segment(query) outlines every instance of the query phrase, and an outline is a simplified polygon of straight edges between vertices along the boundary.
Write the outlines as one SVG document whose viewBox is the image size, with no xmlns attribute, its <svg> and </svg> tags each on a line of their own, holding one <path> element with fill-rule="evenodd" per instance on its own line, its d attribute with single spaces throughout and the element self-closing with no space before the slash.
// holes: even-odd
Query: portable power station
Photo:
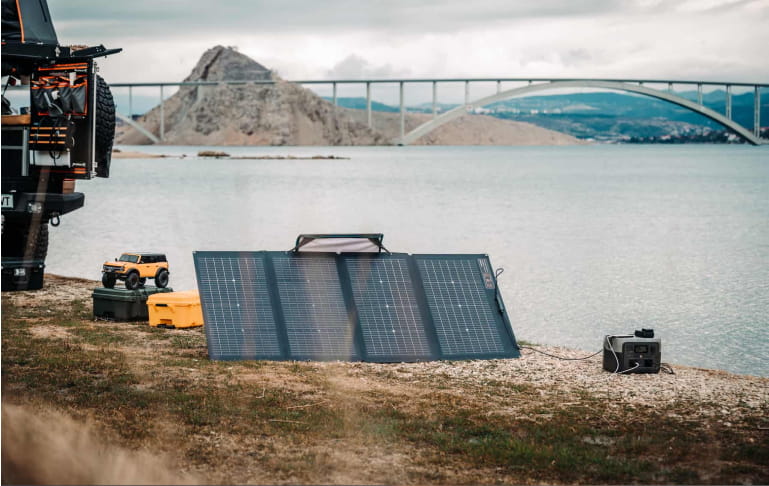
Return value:
<svg viewBox="0 0 769 486">
<path fill-rule="evenodd" d="M 632 335 L 608 335 L 604 337 L 603 354 L 603 368 L 607 371 L 619 373 L 659 373 L 661 361 L 661 338 L 654 338 L 653 330 L 644 329 Z"/>
</svg>

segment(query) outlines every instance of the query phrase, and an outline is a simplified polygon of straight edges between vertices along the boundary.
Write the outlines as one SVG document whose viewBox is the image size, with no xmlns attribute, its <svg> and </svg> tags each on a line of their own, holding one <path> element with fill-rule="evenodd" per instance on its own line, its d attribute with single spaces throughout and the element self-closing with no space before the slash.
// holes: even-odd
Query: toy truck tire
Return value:
<svg viewBox="0 0 769 486">
<path fill-rule="evenodd" d="M 135 271 L 130 271 L 126 277 L 125 282 L 125 287 L 130 290 L 135 290 L 139 288 L 140 280 L 139 273 Z"/>
<path fill-rule="evenodd" d="M 114 288 L 115 284 L 116 284 L 117 278 L 114 274 L 106 273 L 105 272 L 102 276 L 102 283 L 105 288 Z"/>
<path fill-rule="evenodd" d="M 166 269 L 162 268 L 157 271 L 155 278 L 155 285 L 160 288 L 164 288 L 168 285 L 169 279 L 169 273 Z"/>
</svg>

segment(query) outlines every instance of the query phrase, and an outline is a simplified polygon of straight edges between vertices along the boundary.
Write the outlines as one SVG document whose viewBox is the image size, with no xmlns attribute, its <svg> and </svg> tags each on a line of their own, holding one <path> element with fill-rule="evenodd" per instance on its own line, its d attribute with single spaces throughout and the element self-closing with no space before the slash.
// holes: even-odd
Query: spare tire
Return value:
<svg viewBox="0 0 769 486">
<path fill-rule="evenodd" d="M 33 258 L 37 260 L 45 261 L 47 254 L 49 242 L 49 229 L 48 222 L 46 221 L 40 223 L 39 229 L 36 236 L 34 249 L 32 250 Z M 30 230 L 30 237 L 32 232 Z"/>
<path fill-rule="evenodd" d="M 115 136 L 115 106 L 113 97 L 110 89 L 108 85 L 101 76 L 96 75 L 95 138 L 95 148 L 96 176 L 105 178 L 109 177 L 111 159 L 113 144 Z"/>
</svg>

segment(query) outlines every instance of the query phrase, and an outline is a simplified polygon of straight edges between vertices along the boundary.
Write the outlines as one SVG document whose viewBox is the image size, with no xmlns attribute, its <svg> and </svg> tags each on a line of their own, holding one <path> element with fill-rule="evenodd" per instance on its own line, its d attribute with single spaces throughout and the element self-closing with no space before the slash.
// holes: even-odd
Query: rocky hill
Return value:
<svg viewBox="0 0 769 486">
<path fill-rule="evenodd" d="M 177 145 L 390 145 L 399 133 L 399 114 L 375 113 L 374 129 L 367 127 L 365 111 L 336 107 L 302 86 L 283 81 L 267 68 L 231 48 L 218 46 L 206 51 L 185 81 L 258 80 L 274 79 L 277 83 L 269 85 L 222 85 L 182 87 L 163 103 L 165 144 Z M 489 117 L 469 115 L 452 122 L 427 135 L 417 143 L 436 145 L 494 145 L 571 144 L 580 142 L 573 137 L 527 124 L 499 120 Z M 150 143 L 145 137 L 130 127 L 126 127 L 117 134 L 117 144 L 136 145 Z M 139 122 L 156 135 L 160 131 L 160 105 L 148 112 Z M 407 129 L 416 127 L 427 119 L 424 114 L 409 114 L 406 121 Z"/>
</svg>

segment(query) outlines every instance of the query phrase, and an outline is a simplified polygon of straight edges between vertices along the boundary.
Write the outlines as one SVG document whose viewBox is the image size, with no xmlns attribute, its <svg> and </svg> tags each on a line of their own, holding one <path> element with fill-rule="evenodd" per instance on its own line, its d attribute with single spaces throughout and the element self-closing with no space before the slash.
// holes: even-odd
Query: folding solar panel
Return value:
<svg viewBox="0 0 769 486">
<path fill-rule="evenodd" d="M 277 324 L 274 316 L 264 261 L 264 255 L 259 253 L 215 252 L 208 252 L 204 254 L 198 253 L 195 262 L 199 291 L 201 297 L 209 354 L 212 359 L 280 359 L 284 354 L 281 348 Z"/>
<path fill-rule="evenodd" d="M 295 359 L 328 359 L 353 360 L 357 358 L 353 345 L 353 326 L 348 319 L 348 315 L 343 296 L 335 258 L 327 254 L 316 257 L 309 257 L 287 254 L 273 256 L 271 260 L 275 271 L 275 281 L 277 285 L 280 304 L 285 325 L 291 357 Z"/>
<path fill-rule="evenodd" d="M 285 252 L 195 252 L 194 257 L 210 358 L 225 360 L 241 359 L 354 360 L 381 362 L 419 361 L 441 359 L 481 359 L 519 357 L 517 346 L 487 255 L 411 255 L 399 253 L 334 253 L 289 251 Z"/>
<path fill-rule="evenodd" d="M 420 309 L 410 272 L 408 255 L 379 255 L 367 258 L 357 254 L 345 256 L 344 262 L 348 271 L 354 300 L 366 354 L 370 361 L 409 361 L 432 358 L 435 353 L 431 352 L 427 332 L 424 325 L 424 317 Z"/>
<path fill-rule="evenodd" d="M 442 354 L 445 358 L 458 359 L 465 357 L 503 357 L 510 351 L 506 345 L 504 320 L 497 318 L 504 309 L 498 307 L 502 303 L 497 294 L 495 283 L 488 258 L 484 255 L 415 255 L 427 301 L 432 317 Z"/>
</svg>

